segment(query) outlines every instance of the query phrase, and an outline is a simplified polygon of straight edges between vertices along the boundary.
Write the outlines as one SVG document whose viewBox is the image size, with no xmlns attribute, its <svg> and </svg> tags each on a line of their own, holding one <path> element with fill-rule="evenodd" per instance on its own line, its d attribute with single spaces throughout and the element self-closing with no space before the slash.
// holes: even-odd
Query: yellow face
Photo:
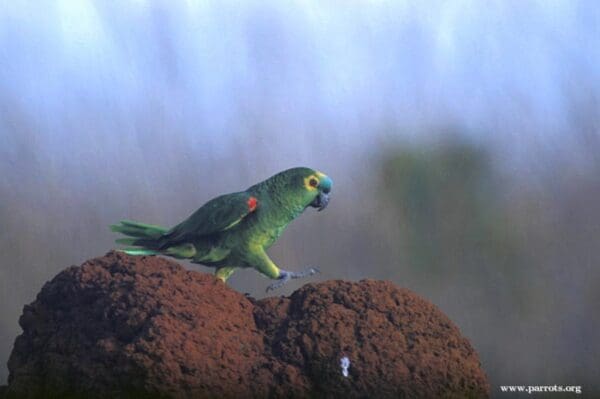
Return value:
<svg viewBox="0 0 600 399">
<path fill-rule="evenodd" d="M 309 205 L 322 210 L 326 208 L 329 201 L 329 196 L 332 186 L 332 180 L 326 175 L 320 172 L 315 171 L 304 178 L 305 197 L 308 196 L 307 200 L 310 200 Z"/>
<path fill-rule="evenodd" d="M 304 184 L 305 188 L 309 191 L 316 191 L 321 183 L 322 179 L 327 178 L 327 176 L 326 175 L 322 173 L 317 171 L 317 172 L 308 176 L 304 178 Z"/>
</svg>

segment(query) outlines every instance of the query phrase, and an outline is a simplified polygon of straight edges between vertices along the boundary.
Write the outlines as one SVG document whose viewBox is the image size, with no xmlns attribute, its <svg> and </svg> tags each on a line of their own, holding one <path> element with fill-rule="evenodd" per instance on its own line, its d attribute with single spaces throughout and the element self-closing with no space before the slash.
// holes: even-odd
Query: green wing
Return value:
<svg viewBox="0 0 600 399">
<path fill-rule="evenodd" d="M 173 228 L 163 235 L 161 242 L 163 248 L 178 243 L 191 241 L 197 237 L 204 236 L 224 231 L 229 229 L 240 223 L 243 219 L 256 209 L 256 199 L 246 192 L 240 192 L 238 193 L 228 194 L 217 197 L 209 201 L 195 212 L 187 219 Z"/>
</svg>

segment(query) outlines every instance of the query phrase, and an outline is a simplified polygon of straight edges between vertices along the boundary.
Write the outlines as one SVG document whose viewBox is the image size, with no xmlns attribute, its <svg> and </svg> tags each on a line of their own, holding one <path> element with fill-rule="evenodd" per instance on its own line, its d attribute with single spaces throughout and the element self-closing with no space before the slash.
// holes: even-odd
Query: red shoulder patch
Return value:
<svg viewBox="0 0 600 399">
<path fill-rule="evenodd" d="M 248 210 L 251 212 L 253 212 L 256 208 L 258 204 L 258 202 L 256 198 L 252 196 L 247 200 Z"/>
</svg>

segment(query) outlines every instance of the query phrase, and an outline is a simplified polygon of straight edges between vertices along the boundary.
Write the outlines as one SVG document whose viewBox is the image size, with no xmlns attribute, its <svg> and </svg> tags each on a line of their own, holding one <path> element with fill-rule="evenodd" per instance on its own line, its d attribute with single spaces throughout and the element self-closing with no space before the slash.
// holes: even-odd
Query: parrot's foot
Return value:
<svg viewBox="0 0 600 399">
<path fill-rule="evenodd" d="M 321 272 L 316 268 L 309 268 L 305 270 L 300 272 L 295 272 L 280 270 L 280 274 L 277 281 L 268 286 L 266 290 L 268 292 L 279 288 L 286 284 L 289 280 L 294 279 L 308 277 Z"/>
</svg>

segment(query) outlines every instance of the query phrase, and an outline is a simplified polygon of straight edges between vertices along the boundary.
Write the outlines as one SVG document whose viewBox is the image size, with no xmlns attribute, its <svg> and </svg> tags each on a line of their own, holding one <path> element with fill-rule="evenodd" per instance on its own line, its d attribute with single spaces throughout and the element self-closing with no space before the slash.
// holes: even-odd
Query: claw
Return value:
<svg viewBox="0 0 600 399">
<path fill-rule="evenodd" d="M 300 278 L 307 277 L 311 276 L 315 274 L 320 273 L 320 270 L 316 268 L 309 268 L 305 270 L 300 272 L 291 272 L 291 278 L 294 279 Z"/>
<path fill-rule="evenodd" d="M 266 292 L 268 292 L 279 288 L 286 284 L 290 279 L 294 279 L 308 277 L 321 272 L 316 268 L 309 268 L 305 270 L 300 272 L 291 272 L 283 270 L 280 270 L 280 275 L 276 282 L 273 283 L 266 288 Z"/>
<path fill-rule="evenodd" d="M 283 270 L 280 270 L 280 275 L 276 282 L 275 282 L 271 284 L 266 288 L 266 292 L 268 292 L 279 288 L 284 285 L 289 281 L 291 277 L 291 273 Z"/>
</svg>

